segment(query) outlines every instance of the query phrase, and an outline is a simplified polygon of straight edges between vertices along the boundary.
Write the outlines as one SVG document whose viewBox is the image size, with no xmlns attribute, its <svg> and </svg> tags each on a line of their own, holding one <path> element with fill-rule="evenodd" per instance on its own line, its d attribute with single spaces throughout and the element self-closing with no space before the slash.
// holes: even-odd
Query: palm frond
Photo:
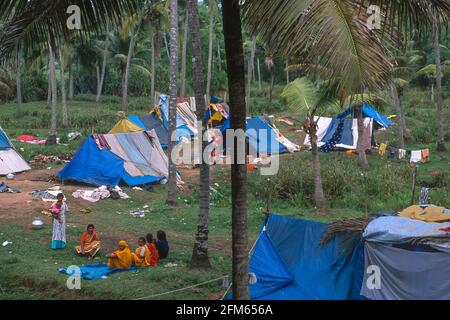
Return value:
<svg viewBox="0 0 450 320">
<path fill-rule="evenodd" d="M 124 14 L 130 15 L 135 13 L 139 0 L 98 0 L 94 1 L 76 0 L 41 0 L 37 1 L 19 0 L 3 0 L 0 5 L 0 19 L 4 24 L 0 31 L 0 58 L 10 54 L 13 49 L 16 42 L 21 41 L 24 45 L 25 49 L 47 46 L 47 41 L 49 38 L 52 45 L 62 42 L 62 39 L 68 39 L 75 34 L 83 35 L 83 30 L 88 30 L 100 34 L 106 27 L 110 23 L 117 23 Z M 70 30 L 67 26 L 67 8 L 72 5 L 76 5 L 80 8 L 81 20 L 81 30 Z"/>
</svg>

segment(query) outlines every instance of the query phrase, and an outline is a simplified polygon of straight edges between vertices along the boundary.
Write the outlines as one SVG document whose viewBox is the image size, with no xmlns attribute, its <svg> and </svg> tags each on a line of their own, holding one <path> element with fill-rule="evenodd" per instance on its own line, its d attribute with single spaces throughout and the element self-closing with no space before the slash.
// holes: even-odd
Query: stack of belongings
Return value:
<svg viewBox="0 0 450 320">
<path fill-rule="evenodd" d="M 317 125 L 318 146 L 320 151 L 325 152 L 351 150 L 356 150 L 358 139 L 358 122 L 354 115 L 354 109 L 353 107 L 340 114 L 332 118 L 328 117 L 313 117 Z M 362 109 L 364 120 L 364 135 L 365 139 L 363 142 L 365 150 L 370 150 L 376 145 L 374 131 L 377 130 L 383 130 L 393 124 L 390 120 L 367 104 L 363 104 Z M 305 147 L 311 147 L 310 136 L 306 135 L 304 143 Z"/>
<path fill-rule="evenodd" d="M 130 186 L 134 186 L 159 182 L 168 178 L 168 159 L 163 150 L 159 142 L 158 137 L 153 129 L 152 131 L 115 134 L 95 134 L 88 137 L 73 158 L 57 175 L 62 180 L 72 180 L 94 185 L 99 186 L 103 185 L 112 188 L 116 186 L 122 181 Z M 180 185 L 182 183 L 181 179 L 178 175 L 177 181 Z"/>
<path fill-rule="evenodd" d="M 91 190 L 77 190 L 71 194 L 75 198 L 80 198 L 93 203 L 97 202 L 104 199 L 110 198 L 112 194 L 117 193 L 118 197 L 121 199 L 127 199 L 130 197 L 120 189 L 117 185 L 114 189 L 110 189 L 106 186 L 101 186 L 101 187 Z"/>
<path fill-rule="evenodd" d="M 18 173 L 26 171 L 31 170 L 30 166 L 27 163 L 22 157 L 16 150 L 8 137 L 0 126 L 0 176 Z"/>
<path fill-rule="evenodd" d="M 415 205 L 405 209 L 396 216 L 389 216 L 379 217 L 369 222 L 363 233 L 365 258 L 365 270 L 371 266 L 377 266 L 380 275 L 378 286 L 374 288 L 363 285 L 361 294 L 367 298 L 379 300 L 434 299 L 450 300 L 450 282 L 447 277 L 450 272 L 450 266 L 448 262 L 450 257 L 450 210 L 441 207 L 430 205 Z M 371 275 L 366 273 L 362 284 L 368 280 Z"/>
</svg>

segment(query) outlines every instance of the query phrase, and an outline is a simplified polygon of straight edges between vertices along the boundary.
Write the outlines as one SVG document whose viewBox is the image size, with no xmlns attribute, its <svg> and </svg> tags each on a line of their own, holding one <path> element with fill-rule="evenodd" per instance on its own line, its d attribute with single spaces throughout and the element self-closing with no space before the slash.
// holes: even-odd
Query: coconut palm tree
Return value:
<svg viewBox="0 0 450 320">
<path fill-rule="evenodd" d="M 169 122 L 169 146 L 168 150 L 169 158 L 169 170 L 168 193 L 166 202 L 170 205 L 177 205 L 177 172 L 173 157 L 171 156 L 176 142 L 172 138 L 173 134 L 176 130 L 177 95 L 178 91 L 177 89 L 178 75 L 178 0 L 170 0 L 170 12 L 169 17 L 170 25 L 169 32 L 170 38 L 169 42 L 170 46 L 170 71 L 169 90 L 170 100 L 168 120 Z"/>
<path fill-rule="evenodd" d="M 49 134 L 45 144 L 49 145 L 53 145 L 57 143 L 56 135 L 57 125 L 57 86 L 56 79 L 55 52 L 49 40 L 48 49 L 49 47 L 49 68 L 51 88 L 51 125 Z"/>
<path fill-rule="evenodd" d="M 314 198 L 316 209 L 319 214 L 324 214 L 326 209 L 326 199 L 323 189 L 320 168 L 320 164 L 318 152 L 317 121 L 316 116 L 320 116 L 332 107 L 334 108 L 339 107 L 339 102 L 335 94 L 331 90 L 327 91 L 329 88 L 321 89 L 317 88 L 307 77 L 299 78 L 290 83 L 285 87 L 281 96 L 289 108 L 294 111 L 306 113 L 306 119 L 304 126 L 305 132 L 310 135 L 312 161 L 314 180 Z"/>
<path fill-rule="evenodd" d="M 59 49 L 59 56 L 60 76 L 61 92 L 62 114 L 62 127 L 67 128 L 69 124 L 68 122 L 68 118 L 67 101 L 66 96 L 65 75 L 65 62 L 63 50 Z"/>
<path fill-rule="evenodd" d="M 96 102 L 99 102 L 101 98 L 103 87 L 106 70 L 107 61 L 108 57 L 110 38 L 109 31 L 109 28 L 107 24 L 106 28 L 104 44 L 102 59 L 102 66 L 100 74 L 100 76 L 97 87 Z M 69 64 L 69 66 L 69 76 L 71 69 Z M 70 80 L 70 75 L 69 78 Z"/>
<path fill-rule="evenodd" d="M 246 97 L 246 111 L 248 115 L 250 112 L 250 106 L 251 90 L 251 86 L 253 77 L 254 69 L 254 62 L 256 47 L 256 36 L 252 36 L 252 40 L 250 44 L 249 56 L 248 60 L 247 71 L 247 87 L 246 92 L 247 90 Z"/>
<path fill-rule="evenodd" d="M 441 56 L 440 39 L 440 35 L 439 18 L 435 11 L 433 11 L 433 21 L 432 25 L 433 37 L 433 41 L 435 57 L 436 73 L 435 71 L 436 76 L 435 80 L 436 84 L 436 94 L 435 101 L 436 105 L 437 131 L 437 151 L 442 152 L 446 151 L 444 131 L 444 124 L 443 107 L 442 84 L 442 73 Z"/>
<path fill-rule="evenodd" d="M 214 24 L 215 14 L 217 6 L 216 0 L 209 0 L 209 18 L 208 41 L 208 64 L 207 77 L 206 94 L 206 98 L 209 102 L 209 100 L 211 96 L 210 88 L 211 89 L 212 67 L 212 63 L 213 55 L 212 57 L 213 45 Z"/>
<path fill-rule="evenodd" d="M 196 105 L 197 119 L 202 119 L 202 129 L 199 133 L 199 137 L 203 137 L 206 127 L 205 114 L 206 108 L 204 96 L 205 96 L 205 84 L 200 33 L 200 24 L 198 10 L 198 0 L 187 0 L 187 7 L 190 24 L 191 44 L 191 52 L 193 59 L 192 69 L 193 79 L 193 84 L 196 101 Z M 210 267 L 208 255 L 209 212 L 210 194 L 210 173 L 209 164 L 203 160 L 200 165 L 200 200 L 197 229 L 193 251 L 190 265 L 193 267 Z M 201 146 L 198 154 L 203 155 L 203 151 L 209 142 L 202 139 Z"/>
<path fill-rule="evenodd" d="M 239 0 L 222 1 L 222 8 L 223 24 L 227 66 L 230 109 L 230 127 L 234 130 L 246 130 L 245 84 L 244 58 L 241 21 L 240 13 L 241 9 Z M 237 162 L 238 147 L 235 143 L 234 150 L 235 158 L 231 166 L 232 208 L 232 287 L 233 299 L 238 300 L 244 300 L 249 299 L 248 280 L 248 250 L 247 205 L 246 196 L 247 166 Z"/>
<path fill-rule="evenodd" d="M 21 55 L 20 44 L 19 41 L 16 45 L 16 55 L 15 59 L 16 65 L 16 81 L 17 101 L 17 111 L 16 116 L 18 117 L 22 117 L 23 115 L 23 101 L 22 94 L 21 73 Z"/>
</svg>

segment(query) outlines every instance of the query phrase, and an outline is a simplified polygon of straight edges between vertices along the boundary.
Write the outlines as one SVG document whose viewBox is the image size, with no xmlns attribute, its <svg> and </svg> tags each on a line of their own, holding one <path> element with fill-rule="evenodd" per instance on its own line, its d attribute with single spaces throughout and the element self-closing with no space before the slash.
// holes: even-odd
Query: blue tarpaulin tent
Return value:
<svg viewBox="0 0 450 320">
<path fill-rule="evenodd" d="M 268 117 L 264 115 L 265 116 L 247 118 L 246 123 L 246 133 L 249 140 L 249 146 L 259 154 L 278 154 L 287 153 L 288 149 L 286 145 L 279 141 L 278 133 L 270 126 L 269 122 Z M 226 130 L 230 128 L 230 118 L 228 118 L 220 129 L 225 139 L 226 135 Z"/>
<path fill-rule="evenodd" d="M 152 145 L 158 141 L 150 142 L 145 132 L 135 133 L 110 135 L 103 135 L 107 137 L 115 136 L 116 145 L 120 145 L 117 149 L 124 153 L 120 156 L 107 148 L 99 148 L 93 136 L 88 137 L 72 159 L 57 175 L 62 180 L 70 180 L 77 181 L 98 186 L 105 185 L 110 187 L 114 187 L 122 181 L 131 186 L 154 183 L 159 181 L 165 177 L 158 168 L 154 169 L 148 159 L 150 154 L 154 154 L 154 159 L 158 161 L 158 165 L 167 160 L 164 156 L 159 157 L 160 151 Z M 134 141 L 146 143 L 143 147 L 149 154 L 142 154 L 140 149 L 135 147 Z M 138 175 L 133 175 L 125 169 L 132 167 L 137 171 L 142 172 Z M 140 140 L 133 140 L 136 138 L 143 138 Z M 120 144 L 127 140 L 127 144 Z M 143 134 L 143 137 L 136 137 Z"/>
<path fill-rule="evenodd" d="M 325 245 L 320 245 L 320 241 L 328 225 L 323 223 L 271 214 L 266 220 L 254 249 L 250 262 L 249 270 L 256 275 L 256 283 L 250 286 L 250 299 L 277 300 L 335 300 L 362 299 L 360 293 L 364 271 L 364 252 L 360 237 L 347 234 L 340 234 Z"/>
<path fill-rule="evenodd" d="M 391 120 L 390 120 L 385 116 L 377 111 L 373 107 L 366 103 L 365 102 L 362 106 L 362 111 L 363 117 L 365 117 L 373 119 L 375 124 L 376 124 L 375 128 L 385 128 L 392 125 L 393 124 Z M 351 107 L 342 113 L 336 116 L 335 118 L 340 119 L 342 119 L 354 114 L 354 107 Z"/>
</svg>

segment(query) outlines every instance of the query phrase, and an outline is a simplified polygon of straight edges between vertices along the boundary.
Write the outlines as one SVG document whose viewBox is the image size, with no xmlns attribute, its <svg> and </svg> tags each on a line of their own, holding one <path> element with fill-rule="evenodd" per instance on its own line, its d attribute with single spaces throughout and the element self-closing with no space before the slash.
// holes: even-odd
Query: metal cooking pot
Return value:
<svg viewBox="0 0 450 320">
<path fill-rule="evenodd" d="M 44 226 L 44 221 L 40 218 L 35 218 L 32 222 L 32 229 L 37 230 L 42 229 Z"/>
</svg>

